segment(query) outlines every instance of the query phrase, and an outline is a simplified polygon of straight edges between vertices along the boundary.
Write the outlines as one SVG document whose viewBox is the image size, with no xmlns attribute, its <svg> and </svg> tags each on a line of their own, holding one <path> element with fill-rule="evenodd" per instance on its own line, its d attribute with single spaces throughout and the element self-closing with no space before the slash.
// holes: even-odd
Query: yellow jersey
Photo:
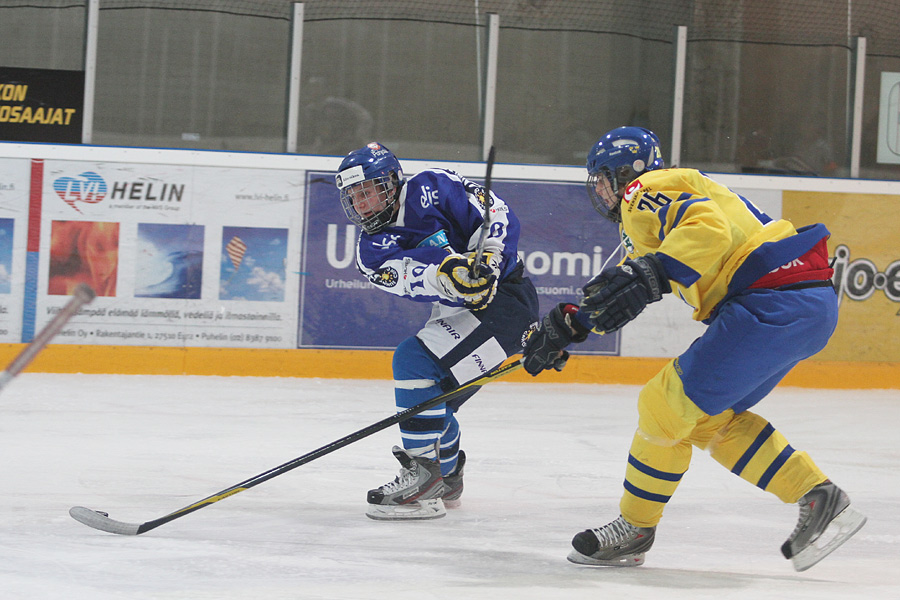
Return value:
<svg viewBox="0 0 900 600">
<path fill-rule="evenodd" d="M 744 290 L 763 277 L 802 256 L 829 234 L 822 224 L 797 230 L 789 221 L 771 218 L 746 199 L 697 170 L 684 168 L 673 168 L 646 172 L 627 186 L 621 206 L 622 222 L 619 230 L 628 259 L 655 252 L 665 268 L 674 292 L 694 309 L 693 318 L 699 321 L 707 319 L 722 300 Z"/>
</svg>

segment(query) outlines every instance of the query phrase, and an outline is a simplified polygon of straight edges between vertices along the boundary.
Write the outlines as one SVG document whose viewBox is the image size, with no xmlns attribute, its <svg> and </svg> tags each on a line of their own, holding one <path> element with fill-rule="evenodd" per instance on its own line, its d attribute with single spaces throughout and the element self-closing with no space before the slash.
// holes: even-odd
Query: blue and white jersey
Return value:
<svg viewBox="0 0 900 600">
<path fill-rule="evenodd" d="M 476 250 L 484 220 L 483 187 L 450 170 L 430 169 L 421 172 L 406 181 L 401 191 L 400 204 L 395 222 L 376 234 L 361 232 L 357 247 L 357 265 L 361 273 L 379 288 L 393 294 L 424 302 L 438 302 L 451 306 L 462 306 L 462 301 L 444 296 L 436 280 L 437 268 L 450 252 L 462 254 Z M 504 201 L 492 193 L 490 228 L 484 251 L 499 253 L 502 258 L 500 266 L 501 280 L 515 268 L 517 263 L 517 246 L 520 229 L 519 222 Z"/>
</svg>

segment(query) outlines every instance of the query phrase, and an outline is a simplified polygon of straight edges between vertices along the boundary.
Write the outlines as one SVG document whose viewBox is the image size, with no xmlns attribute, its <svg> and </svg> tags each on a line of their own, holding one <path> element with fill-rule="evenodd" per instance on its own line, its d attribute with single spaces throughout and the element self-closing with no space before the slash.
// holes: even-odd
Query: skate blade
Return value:
<svg viewBox="0 0 900 600">
<path fill-rule="evenodd" d="M 594 566 L 629 567 L 639 566 L 644 563 L 645 553 L 639 553 L 627 555 L 613 559 L 598 559 L 584 555 L 573 549 L 567 557 L 567 560 L 576 564 Z"/>
<path fill-rule="evenodd" d="M 370 518 L 376 520 L 394 521 L 409 520 L 425 520 L 441 518 L 446 516 L 446 511 L 443 503 L 441 499 L 435 499 L 411 503 L 404 505 L 378 505 L 372 504 L 368 505 L 366 515 Z"/>
<path fill-rule="evenodd" d="M 793 565 L 796 571 L 805 571 L 819 562 L 839 547 L 863 527 L 867 519 L 864 515 L 848 506 L 832 520 L 820 536 L 806 548 L 797 553 L 792 559 Z"/>
</svg>

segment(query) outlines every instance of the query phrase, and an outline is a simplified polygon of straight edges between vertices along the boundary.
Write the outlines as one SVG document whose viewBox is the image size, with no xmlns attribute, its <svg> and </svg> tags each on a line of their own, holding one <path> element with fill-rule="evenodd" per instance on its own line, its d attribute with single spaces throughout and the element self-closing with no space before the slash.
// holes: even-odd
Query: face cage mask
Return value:
<svg viewBox="0 0 900 600">
<path fill-rule="evenodd" d="M 621 222 L 621 212 L 620 207 L 621 201 L 618 197 L 618 183 L 607 167 L 603 167 L 595 173 L 589 174 L 586 184 L 587 191 L 592 204 L 597 212 L 610 221 L 617 224 Z M 607 202 L 597 191 L 598 184 L 601 183 L 601 176 L 605 181 L 607 190 L 611 195 L 613 205 L 611 209 Z"/>
<path fill-rule="evenodd" d="M 360 227 L 368 234 L 378 233 L 392 222 L 399 197 L 399 188 L 396 174 L 392 173 L 390 175 L 367 180 L 345 188 L 341 189 L 341 204 L 348 219 L 354 224 Z M 364 216 L 359 214 L 354 207 L 354 200 L 363 193 L 366 200 L 376 196 L 379 201 L 384 203 L 384 208 L 370 215 Z M 365 188 L 366 184 L 371 187 Z"/>
</svg>

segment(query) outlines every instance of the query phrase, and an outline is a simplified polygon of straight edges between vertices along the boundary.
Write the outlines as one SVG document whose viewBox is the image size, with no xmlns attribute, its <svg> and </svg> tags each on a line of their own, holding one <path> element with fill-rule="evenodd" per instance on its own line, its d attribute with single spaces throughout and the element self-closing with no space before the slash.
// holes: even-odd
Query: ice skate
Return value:
<svg viewBox="0 0 900 600">
<path fill-rule="evenodd" d="M 602 566 L 638 566 L 644 563 L 645 552 L 651 548 L 655 537 L 655 527 L 641 528 L 629 523 L 620 515 L 616 520 L 602 527 L 583 531 L 575 536 L 572 541 L 573 549 L 567 557 L 570 562 L 587 565 Z"/>
<path fill-rule="evenodd" d="M 460 498 L 463 491 L 463 471 L 466 460 L 466 456 L 464 452 L 460 450 L 459 452 L 456 466 L 453 472 L 443 478 L 444 488 L 442 497 L 445 508 L 458 508 L 461 504 Z"/>
<path fill-rule="evenodd" d="M 781 549 L 785 557 L 793 561 L 794 568 L 798 571 L 803 571 L 813 566 L 835 550 L 857 532 L 866 522 L 867 517 L 850 507 L 850 500 L 846 493 L 829 480 L 816 486 L 799 500 L 800 513 L 798 522 L 793 532 Z"/>
<path fill-rule="evenodd" d="M 419 520 L 440 518 L 446 515 L 442 496 L 444 485 L 441 475 L 439 462 L 412 455 L 398 446 L 394 446 L 392 452 L 401 465 L 400 474 L 392 481 L 376 489 L 370 490 L 367 495 L 368 508 L 366 515 L 377 520 Z"/>
</svg>

